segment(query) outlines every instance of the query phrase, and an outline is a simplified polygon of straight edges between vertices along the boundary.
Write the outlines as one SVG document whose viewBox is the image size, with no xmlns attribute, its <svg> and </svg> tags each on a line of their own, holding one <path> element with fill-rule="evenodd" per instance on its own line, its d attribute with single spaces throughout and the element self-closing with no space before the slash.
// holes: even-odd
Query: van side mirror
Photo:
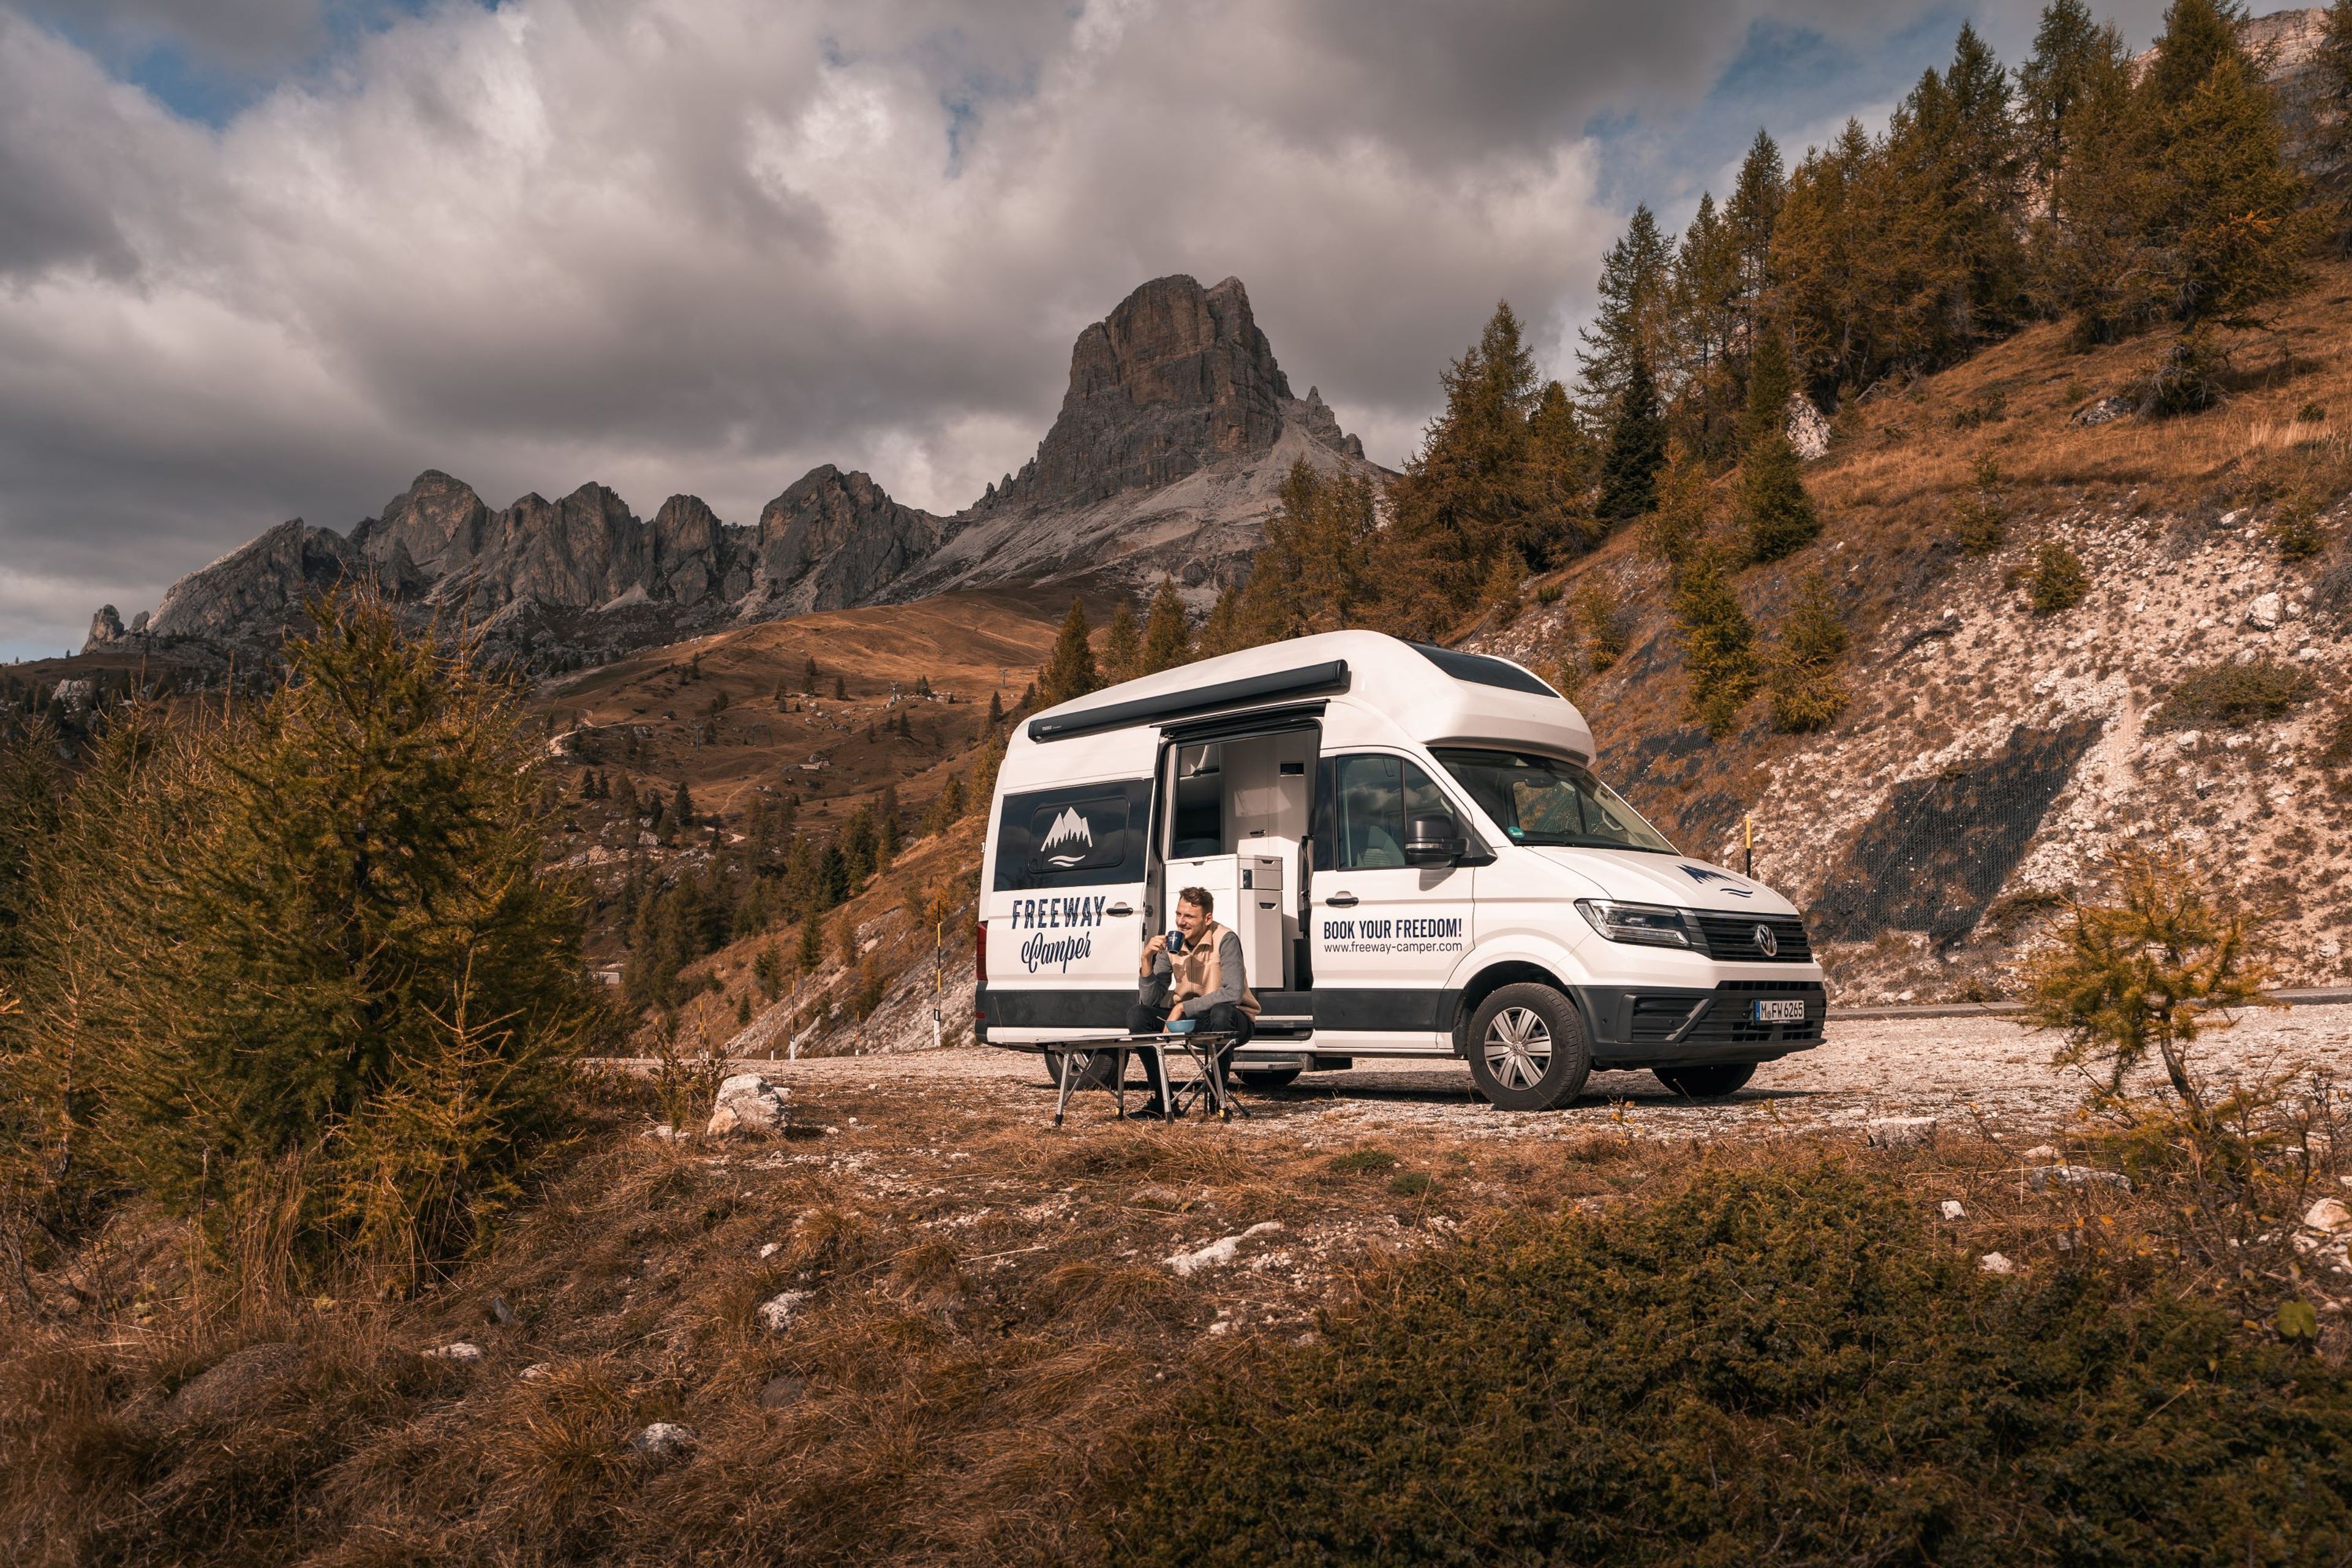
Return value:
<svg viewBox="0 0 2352 1568">
<path fill-rule="evenodd" d="M 1465 852 L 1465 847 L 1454 818 L 1447 815 L 1436 814 L 1413 817 L 1404 852 L 1406 861 L 1412 865 L 1451 864 Z"/>
</svg>

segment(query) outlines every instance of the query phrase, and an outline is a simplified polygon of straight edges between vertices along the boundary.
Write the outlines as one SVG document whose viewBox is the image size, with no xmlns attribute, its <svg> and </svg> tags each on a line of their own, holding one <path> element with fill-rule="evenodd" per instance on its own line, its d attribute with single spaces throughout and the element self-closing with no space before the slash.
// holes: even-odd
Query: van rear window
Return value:
<svg viewBox="0 0 2352 1568">
<path fill-rule="evenodd" d="M 1148 779 L 1006 795 L 1001 809 L 993 887 L 1000 890 L 1141 882 L 1144 879 L 1151 785 Z"/>
<path fill-rule="evenodd" d="M 1556 699 L 1560 694 L 1533 674 L 1507 661 L 1486 656 L 1465 653 L 1420 642 L 1410 642 L 1410 646 L 1448 675 L 1459 680 Z"/>
</svg>

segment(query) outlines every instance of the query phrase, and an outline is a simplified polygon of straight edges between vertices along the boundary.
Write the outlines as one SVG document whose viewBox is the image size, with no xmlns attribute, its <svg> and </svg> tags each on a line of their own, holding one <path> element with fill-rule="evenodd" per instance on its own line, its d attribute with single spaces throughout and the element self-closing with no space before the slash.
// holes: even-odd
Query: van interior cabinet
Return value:
<svg viewBox="0 0 2352 1568">
<path fill-rule="evenodd" d="M 1286 902 L 1286 880 L 1282 858 L 1275 856 L 1220 855 L 1169 861 L 1163 930 L 1172 930 L 1179 894 L 1187 887 L 1202 887 L 1213 897 L 1213 919 L 1234 931 L 1241 941 L 1248 984 L 1255 992 L 1289 989 L 1287 920 L 1295 920 Z"/>
<path fill-rule="evenodd" d="M 1214 917 L 1242 936 L 1253 991 L 1288 990 L 1297 987 L 1296 958 L 1306 872 L 1300 855 L 1309 829 L 1311 776 L 1318 748 L 1315 730 L 1294 729 L 1175 748 L 1169 832 L 1165 846 L 1164 918 L 1172 922 L 1176 892 L 1188 884 L 1209 888 L 1216 900 Z"/>
</svg>

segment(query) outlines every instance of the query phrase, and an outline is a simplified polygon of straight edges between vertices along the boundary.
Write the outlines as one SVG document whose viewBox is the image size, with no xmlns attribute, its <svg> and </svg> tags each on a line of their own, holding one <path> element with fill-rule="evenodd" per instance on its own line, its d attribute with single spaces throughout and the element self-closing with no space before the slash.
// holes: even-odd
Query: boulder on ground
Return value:
<svg viewBox="0 0 2352 1568">
<path fill-rule="evenodd" d="M 220 1424 L 246 1415 L 300 1371 L 308 1356 L 302 1346 L 289 1343 L 263 1343 L 239 1349 L 181 1386 L 164 1405 L 164 1417 L 173 1424 Z"/>
<path fill-rule="evenodd" d="M 2025 1174 L 2028 1184 L 2036 1191 L 2045 1191 L 2055 1184 L 2078 1188 L 2095 1185 L 2111 1186 L 2127 1193 L 2133 1189 L 2128 1176 L 2121 1173 L 2073 1164 L 2054 1164 L 2028 1168 Z"/>
<path fill-rule="evenodd" d="M 1937 1125 L 1936 1119 L 1927 1117 L 1904 1117 L 1873 1120 L 1867 1124 L 1866 1142 L 1871 1146 L 1889 1149 L 1930 1144 L 1935 1141 Z"/>
<path fill-rule="evenodd" d="M 730 1076 L 720 1084 L 706 1131 L 710 1137 L 736 1133 L 772 1133 L 782 1131 L 787 1124 L 789 1089 L 771 1084 L 763 1076 L 752 1072 Z"/>
<path fill-rule="evenodd" d="M 762 1326 L 772 1331 L 780 1331 L 788 1325 L 801 1306 L 812 1298 L 813 1292 L 802 1290 L 786 1290 L 762 1303 L 757 1311 L 757 1318 Z"/>
<path fill-rule="evenodd" d="M 639 1457 L 658 1463 L 681 1458 L 696 1446 L 698 1439 L 691 1428 L 677 1423 L 655 1421 L 632 1436 L 628 1444 L 629 1450 Z"/>
</svg>

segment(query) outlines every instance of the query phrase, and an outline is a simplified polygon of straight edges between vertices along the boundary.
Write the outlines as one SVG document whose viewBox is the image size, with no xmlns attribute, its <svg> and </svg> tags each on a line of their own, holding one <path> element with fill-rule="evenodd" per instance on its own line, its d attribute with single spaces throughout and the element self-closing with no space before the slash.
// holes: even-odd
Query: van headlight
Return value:
<svg viewBox="0 0 2352 1568">
<path fill-rule="evenodd" d="M 1614 942 L 1688 949 L 1695 945 L 1682 910 L 1671 907 L 1591 899 L 1575 900 L 1575 907 L 1601 936 Z"/>
</svg>

